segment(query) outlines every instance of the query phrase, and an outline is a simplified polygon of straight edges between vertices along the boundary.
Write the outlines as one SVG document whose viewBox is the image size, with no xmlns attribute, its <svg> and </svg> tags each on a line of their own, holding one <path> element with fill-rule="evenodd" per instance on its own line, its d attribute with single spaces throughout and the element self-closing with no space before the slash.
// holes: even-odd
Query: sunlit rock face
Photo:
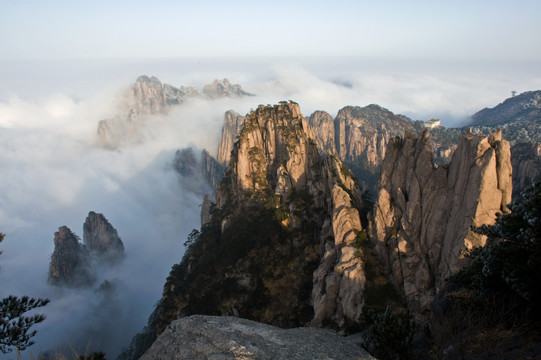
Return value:
<svg viewBox="0 0 541 360">
<path fill-rule="evenodd" d="M 99 214 L 91 211 L 88 215 L 83 226 L 83 242 L 87 249 L 99 260 L 109 264 L 115 264 L 120 262 L 124 257 L 124 245 L 115 228 L 108 221 L 103 214 Z"/>
<path fill-rule="evenodd" d="M 198 239 L 190 245 L 182 262 L 174 268 L 164 287 L 164 292 L 155 316 L 155 327 L 159 333 L 177 317 L 200 313 L 242 316 L 284 327 L 291 327 L 309 324 L 334 323 L 338 328 L 348 321 L 357 321 L 363 305 L 364 277 L 363 264 L 354 243 L 362 228 L 358 209 L 361 205 L 361 193 L 350 171 L 334 156 L 323 155 L 318 148 L 313 132 L 296 103 L 283 102 L 273 106 L 260 106 L 245 117 L 232 150 L 228 168 L 222 182 L 217 187 L 214 207 L 205 200 L 202 221 L 204 225 Z M 209 269 L 207 262 L 216 264 Z"/>
<path fill-rule="evenodd" d="M 365 107 L 347 106 L 339 110 L 334 120 L 328 113 L 321 111 L 315 111 L 309 118 L 309 124 L 313 127 L 315 136 L 319 143 L 321 150 L 335 155 L 343 162 L 349 166 L 357 177 L 363 190 L 369 190 L 376 195 L 379 171 L 389 143 L 394 136 L 402 136 L 406 132 L 420 134 L 425 128 L 424 123 L 420 121 L 414 121 L 405 116 L 394 113 L 380 106 L 372 104 Z M 445 163 L 450 159 L 455 148 L 459 132 L 438 127 L 430 132 L 432 151 L 438 163 Z"/>
<path fill-rule="evenodd" d="M 79 238 L 66 226 L 61 226 L 54 235 L 54 249 L 50 262 L 48 282 L 52 285 L 57 286 L 79 287 L 93 285 L 95 278 L 91 270 L 91 264 L 89 252 L 86 247 L 79 242 Z"/>
<path fill-rule="evenodd" d="M 506 211 L 506 206 L 511 200 L 512 190 L 510 144 L 501 138 L 501 132 L 497 132 L 488 137 L 466 133 L 462 134 L 457 148 L 449 165 L 436 167 L 433 163 L 432 146 L 426 131 L 419 138 L 407 133 L 404 137 L 395 137 L 388 146 L 379 181 L 379 193 L 370 222 L 370 239 L 389 277 L 401 291 L 411 309 L 419 312 L 428 311 L 433 297 L 446 278 L 460 269 L 467 261 L 464 256 L 473 246 L 484 246 L 485 238 L 471 231 L 469 227 L 494 223 L 498 212 Z"/>
<path fill-rule="evenodd" d="M 307 327 L 303 328 L 283 329 L 245 319 L 235 317 L 194 315 L 176 320 L 162 333 L 141 359 L 213 359 L 261 359 L 296 359 L 301 360 L 324 359 L 359 360 L 368 360 L 375 359 L 363 349 L 349 340 L 330 330 Z"/>
</svg>

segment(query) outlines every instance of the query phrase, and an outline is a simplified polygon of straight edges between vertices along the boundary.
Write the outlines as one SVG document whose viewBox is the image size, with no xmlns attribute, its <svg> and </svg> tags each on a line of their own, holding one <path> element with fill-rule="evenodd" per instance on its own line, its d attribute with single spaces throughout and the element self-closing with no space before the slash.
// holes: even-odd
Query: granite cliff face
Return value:
<svg viewBox="0 0 541 360">
<path fill-rule="evenodd" d="M 428 312 L 434 295 L 448 276 L 458 271 L 465 264 L 464 253 L 475 246 L 484 246 L 485 238 L 471 232 L 470 227 L 494 223 L 498 212 L 506 211 L 506 206 L 512 199 L 510 144 L 501 138 L 501 132 L 497 132 L 488 137 L 466 133 L 462 134 L 457 148 L 449 165 L 436 167 L 433 163 L 432 145 L 425 131 L 419 138 L 407 133 L 404 138 L 394 137 L 388 146 L 379 181 L 379 194 L 374 207 L 370 223 L 370 239 L 388 276 L 402 293 L 411 309 L 417 312 Z"/>
<path fill-rule="evenodd" d="M 317 359 L 364 360 L 375 359 L 359 346 L 332 331 L 314 328 L 305 328 L 283 329 L 240 318 L 196 315 L 179 319 L 170 324 L 151 347 L 141 358 L 142 360 L 151 359 L 232 359 L 287 359 L 308 360 Z"/>
<path fill-rule="evenodd" d="M 96 274 L 99 266 L 107 265 L 109 266 L 116 265 L 124 259 L 124 246 L 116 230 L 103 215 L 90 211 L 83 226 L 84 236 L 84 244 L 80 243 L 79 238 L 67 226 L 62 226 L 54 235 L 54 250 L 51 257 L 48 282 L 53 286 L 83 287 L 93 285 L 97 278 Z"/>
<path fill-rule="evenodd" d="M 387 145 L 391 137 L 402 134 L 406 131 L 414 132 L 422 129 L 422 124 L 414 122 L 403 116 L 397 115 L 377 105 L 370 105 L 366 107 L 347 106 L 340 110 L 334 120 L 330 115 L 324 112 L 315 112 L 310 118 L 310 123 L 316 132 L 316 137 L 320 142 L 323 148 L 335 154 L 343 161 L 361 160 L 374 167 L 379 166 L 384 157 Z"/>
<path fill-rule="evenodd" d="M 511 161 L 508 142 L 497 132 L 488 137 L 463 133 L 448 165 L 434 164 L 434 145 L 426 131 L 417 137 L 405 129 L 405 136 L 364 143 L 366 147 L 356 147 L 357 138 L 353 134 L 374 129 L 371 139 L 380 139 L 378 129 L 387 132 L 396 119 L 383 120 L 376 126 L 363 119 L 361 108 L 346 108 L 335 121 L 325 112 L 315 112 L 309 121 L 303 117 L 297 104 L 290 101 L 271 106 L 260 106 L 241 121 L 232 113 L 225 116 L 224 144 L 236 139 L 229 152 L 230 156 L 223 180 L 216 186 L 215 203 L 205 198 L 201 229 L 191 234 L 185 254 L 181 262 L 173 267 L 164 287 L 161 299 L 138 343 L 129 348 L 141 350 L 141 344 L 149 344 L 176 319 L 196 314 L 220 315 L 242 317 L 286 328 L 302 326 L 331 327 L 347 333 L 349 327 L 359 325 L 364 306 L 401 308 L 406 304 L 416 315 L 428 315 L 433 298 L 448 276 L 454 273 L 465 263 L 464 253 L 474 246 L 483 245 L 485 239 L 470 232 L 470 225 L 494 224 L 496 212 L 506 211 L 505 205 L 511 201 Z M 366 229 L 361 222 L 360 210 L 366 212 L 358 184 L 352 172 L 337 156 L 364 158 L 366 163 L 381 160 L 383 150 L 385 154 L 381 167 L 379 193 Z M 386 112 L 378 106 L 364 111 Z"/>
<path fill-rule="evenodd" d="M 188 189 L 202 196 L 210 194 L 214 191 L 223 177 L 224 169 L 206 150 L 202 150 L 198 156 L 191 147 L 177 150 L 173 162 L 173 167 L 182 177 Z"/>
<path fill-rule="evenodd" d="M 48 282 L 52 285 L 57 286 L 64 286 L 73 287 L 88 286 L 94 283 L 95 278 L 91 270 L 90 258 L 89 253 L 85 246 L 80 243 L 78 238 L 67 226 L 61 226 L 54 235 L 54 243 L 55 247 L 50 262 Z"/>
<path fill-rule="evenodd" d="M 242 125 L 244 121 L 244 117 L 232 110 L 230 110 L 225 113 L 224 120 L 224 125 L 222 129 L 222 136 L 217 156 L 217 160 L 222 166 L 226 167 L 229 163 L 232 149 L 236 139 L 239 134 Z"/>
<path fill-rule="evenodd" d="M 83 241 L 86 247 L 95 258 L 108 264 L 115 264 L 124 259 L 124 246 L 122 241 L 118 235 L 117 231 L 102 214 L 100 214 L 90 211 L 83 226 Z"/>
<path fill-rule="evenodd" d="M 101 120 L 97 126 L 98 144 L 108 148 L 116 148 L 125 143 L 136 143 L 142 141 L 144 137 L 144 127 L 152 116 L 160 115 L 167 116 L 172 107 L 182 104 L 187 98 L 201 98 L 214 99 L 224 97 L 239 97 L 253 95 L 241 89 L 240 85 L 230 83 L 227 79 L 216 80 L 211 84 L 205 86 L 202 92 L 193 87 L 182 86 L 178 87 L 164 83 L 154 76 L 150 77 L 143 75 L 138 78 L 120 101 L 119 114 L 112 118 Z"/>
<path fill-rule="evenodd" d="M 533 180 L 541 180 L 541 143 L 521 143 L 511 147 L 511 159 L 513 170 L 513 201 L 520 199 L 520 193 L 528 187 L 531 186 Z"/>
<path fill-rule="evenodd" d="M 359 180 L 363 190 L 369 190 L 376 194 L 379 169 L 384 158 L 388 144 L 394 136 L 403 135 L 406 131 L 419 134 L 424 128 L 422 121 L 414 121 L 402 115 L 396 115 L 390 111 L 377 105 L 369 105 L 365 107 L 349 106 L 342 108 L 334 119 L 327 113 L 323 111 L 317 111 L 310 116 L 309 121 L 322 150 L 334 154 L 352 170 Z M 454 150 L 458 132 L 442 128 L 431 131 L 432 150 L 438 162 L 445 162 L 452 154 Z"/>
<path fill-rule="evenodd" d="M 211 207 L 207 198 L 205 207 L 210 209 L 206 214 L 200 231 L 191 240 L 181 263 L 174 266 L 165 284 L 162 297 L 153 315 L 145 336 L 150 339 L 163 331 L 175 319 L 193 314 L 234 315 L 288 328 L 309 324 L 333 324 L 337 328 L 357 319 L 363 306 L 364 263 L 358 255 L 358 237 L 363 231 L 358 210 L 362 205 L 360 191 L 350 171 L 334 156 L 321 156 L 313 133 L 297 104 L 282 102 L 274 106 L 260 106 L 246 117 L 237 140 L 231 152 L 230 166 L 215 193 L 216 203 Z"/>
</svg>

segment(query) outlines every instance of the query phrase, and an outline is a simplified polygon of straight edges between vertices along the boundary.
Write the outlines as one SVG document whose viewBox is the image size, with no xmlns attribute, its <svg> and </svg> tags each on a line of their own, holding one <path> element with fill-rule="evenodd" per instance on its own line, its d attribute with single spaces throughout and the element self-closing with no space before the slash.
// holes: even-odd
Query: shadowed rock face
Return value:
<svg viewBox="0 0 541 360">
<path fill-rule="evenodd" d="M 493 108 L 485 108 L 471 116 L 471 125 L 476 126 L 499 126 L 518 121 L 539 121 L 541 118 L 541 90 L 525 92 L 507 99 L 503 102 Z"/>
<path fill-rule="evenodd" d="M 48 280 L 49 284 L 56 286 L 64 286 L 73 287 L 88 286 L 94 283 L 95 279 L 90 266 L 90 257 L 88 251 L 85 246 L 80 243 L 78 238 L 67 226 L 61 226 L 54 235 L 54 241 L 55 247 L 51 259 L 49 270 L 49 276 Z"/>
<path fill-rule="evenodd" d="M 520 199 L 520 193 L 528 187 L 531 186 L 533 180 L 541 180 L 541 143 L 520 143 L 522 144 L 517 144 L 511 148 L 511 158 L 513 170 L 513 201 L 516 201 Z"/>
<path fill-rule="evenodd" d="M 55 247 L 51 258 L 48 283 L 55 286 L 80 287 L 91 286 L 96 280 L 96 273 L 99 265 L 117 265 L 124 257 L 124 246 L 116 230 L 103 215 L 90 211 L 83 227 L 84 233 L 84 244 L 80 243 L 78 236 L 65 226 L 60 227 L 54 238 Z"/>
<path fill-rule="evenodd" d="M 90 211 L 83 226 L 83 240 L 85 245 L 92 254 L 102 261 L 109 264 L 114 264 L 120 262 L 124 257 L 124 246 L 122 241 L 118 235 L 117 231 L 102 214 L 100 214 Z"/>
<path fill-rule="evenodd" d="M 244 121 L 244 117 L 234 111 L 230 110 L 225 113 L 224 120 L 224 125 L 222 131 L 222 137 L 218 151 L 217 160 L 222 166 L 226 167 L 229 163 L 232 149 L 237 136 L 238 136 L 242 125 Z"/>
<path fill-rule="evenodd" d="M 157 77 L 142 75 L 130 87 L 122 98 L 118 101 L 120 105 L 116 116 L 99 121 L 97 129 L 98 141 L 100 145 L 109 148 L 116 148 L 126 143 L 136 143 L 144 140 L 147 127 L 152 125 L 152 116 L 168 114 L 172 107 L 180 105 L 190 98 L 202 98 L 213 99 L 225 97 L 239 97 L 253 95 L 241 89 L 240 84 L 231 84 L 227 79 L 216 80 L 211 84 L 205 86 L 202 92 L 193 87 L 187 87 L 183 86 L 177 87 L 161 82 Z"/>
<path fill-rule="evenodd" d="M 403 293 L 411 309 L 417 311 L 428 311 L 435 293 L 448 276 L 456 272 L 466 263 L 465 252 L 475 246 L 483 246 L 487 239 L 472 232 L 469 227 L 495 223 L 497 212 L 506 211 L 506 206 L 512 199 L 510 144 L 501 138 L 501 132 L 497 132 L 488 137 L 466 133 L 462 134 L 459 144 L 448 167 L 435 167 L 432 158 L 432 146 L 426 132 L 417 138 L 407 133 L 404 138 L 396 137 L 389 146 L 382 167 L 379 183 L 379 195 L 375 204 L 370 224 L 370 239 L 388 275 Z"/>
<path fill-rule="evenodd" d="M 209 98 L 232 97 L 253 96 L 253 95 L 243 90 L 239 84 L 231 84 L 227 78 L 222 80 L 214 80 L 213 83 L 204 86 L 202 93 Z"/>
<path fill-rule="evenodd" d="M 329 330 L 314 328 L 303 328 L 283 329 L 249 320 L 233 317 L 219 317 L 195 315 L 174 321 L 158 338 L 151 347 L 141 358 L 142 360 L 159 359 L 255 359 L 263 360 L 284 359 L 310 360 L 314 359 L 367 360 L 375 359 L 359 346 L 334 332 Z"/>
</svg>

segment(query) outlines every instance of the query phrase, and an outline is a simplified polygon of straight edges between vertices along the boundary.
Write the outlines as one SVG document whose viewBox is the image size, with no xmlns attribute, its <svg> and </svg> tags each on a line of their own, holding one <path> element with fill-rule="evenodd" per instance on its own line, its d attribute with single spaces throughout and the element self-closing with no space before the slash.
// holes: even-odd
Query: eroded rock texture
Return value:
<svg viewBox="0 0 541 360">
<path fill-rule="evenodd" d="M 178 87 L 164 83 L 154 76 L 150 77 L 144 75 L 139 77 L 136 81 L 126 92 L 119 102 L 118 114 L 111 118 L 99 121 L 97 129 L 98 143 L 102 146 L 109 148 L 116 148 L 126 143 L 137 143 L 143 141 L 153 123 L 148 120 L 160 115 L 168 115 L 172 107 L 182 104 L 189 98 L 200 98 L 213 99 L 225 97 L 233 97 L 250 96 L 251 94 L 243 90 L 239 84 L 231 84 L 228 79 L 216 80 L 211 84 L 205 86 L 202 92 L 193 87 L 182 86 Z"/>
<path fill-rule="evenodd" d="M 222 136 L 220 144 L 218 151 L 217 160 L 222 166 L 226 167 L 229 163 L 232 149 L 244 121 L 244 117 L 232 110 L 230 110 L 225 113 L 224 118 L 224 125 L 222 129 Z"/>
<path fill-rule="evenodd" d="M 91 270 L 90 256 L 86 247 L 79 242 L 79 238 L 66 226 L 61 226 L 54 235 L 54 249 L 50 262 L 48 282 L 52 285 L 57 286 L 79 287 L 91 285 L 96 280 Z"/>
<path fill-rule="evenodd" d="M 388 147 L 381 171 L 378 196 L 370 223 L 370 239 L 389 277 L 402 293 L 411 309 L 418 312 L 428 311 L 435 293 L 448 276 L 458 271 L 465 263 L 464 255 L 471 247 L 484 245 L 485 238 L 472 232 L 469 227 L 495 223 L 497 212 L 506 211 L 506 206 L 512 199 L 510 144 L 501 138 L 501 132 L 497 132 L 488 137 L 466 133 L 462 134 L 457 148 L 449 165 L 436 167 L 433 163 L 432 148 L 428 135 L 425 131 L 419 138 L 411 134 L 393 138 Z"/>
<path fill-rule="evenodd" d="M 334 323 L 338 327 L 357 319 L 363 306 L 363 288 L 364 271 L 362 261 L 357 252 L 356 236 L 363 230 L 358 211 L 361 205 L 360 191 L 350 171 L 334 156 L 321 156 L 311 129 L 296 103 L 283 102 L 274 106 L 261 106 L 246 116 L 237 140 L 232 149 L 229 167 L 215 194 L 216 201 L 214 213 L 205 212 L 199 239 L 190 246 L 182 262 L 175 266 L 164 288 L 164 293 L 158 309 L 156 325 L 159 334 L 176 317 L 199 313 L 241 316 L 284 327 L 291 327 L 313 323 Z"/>
<path fill-rule="evenodd" d="M 233 317 L 221 317 L 196 315 L 175 320 L 158 338 L 151 347 L 141 358 L 142 360 L 151 359 L 224 359 L 256 359 L 260 360 L 283 359 L 312 360 L 312 359 L 361 360 L 375 359 L 363 349 L 349 340 L 330 330 L 311 328 L 303 328 L 283 329 L 249 320 Z"/>
<path fill-rule="evenodd" d="M 513 201 L 516 201 L 520 199 L 520 193 L 532 184 L 532 181 L 537 180 L 541 180 L 541 143 L 521 143 L 511 147 L 511 158 L 513 170 Z"/>
<path fill-rule="evenodd" d="M 109 222 L 104 215 L 90 211 L 83 226 L 83 241 L 87 249 L 99 260 L 109 264 L 115 264 L 120 262 L 124 257 L 124 245 L 116 230 Z"/>
</svg>

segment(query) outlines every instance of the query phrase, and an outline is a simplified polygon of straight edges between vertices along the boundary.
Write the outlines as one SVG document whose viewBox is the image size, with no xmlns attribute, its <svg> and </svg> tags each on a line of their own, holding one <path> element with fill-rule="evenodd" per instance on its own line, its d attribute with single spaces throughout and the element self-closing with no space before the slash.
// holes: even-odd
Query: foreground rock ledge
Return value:
<svg viewBox="0 0 541 360">
<path fill-rule="evenodd" d="M 283 329 L 249 320 L 233 317 L 211 316 L 194 315 L 176 320 L 167 327 L 141 359 L 218 359 L 222 360 L 231 359 L 255 360 L 272 359 L 296 359 L 300 360 L 317 359 L 339 359 L 344 360 L 353 359 L 358 360 L 375 359 L 362 348 L 331 330 L 316 328 L 305 328 Z"/>
</svg>

